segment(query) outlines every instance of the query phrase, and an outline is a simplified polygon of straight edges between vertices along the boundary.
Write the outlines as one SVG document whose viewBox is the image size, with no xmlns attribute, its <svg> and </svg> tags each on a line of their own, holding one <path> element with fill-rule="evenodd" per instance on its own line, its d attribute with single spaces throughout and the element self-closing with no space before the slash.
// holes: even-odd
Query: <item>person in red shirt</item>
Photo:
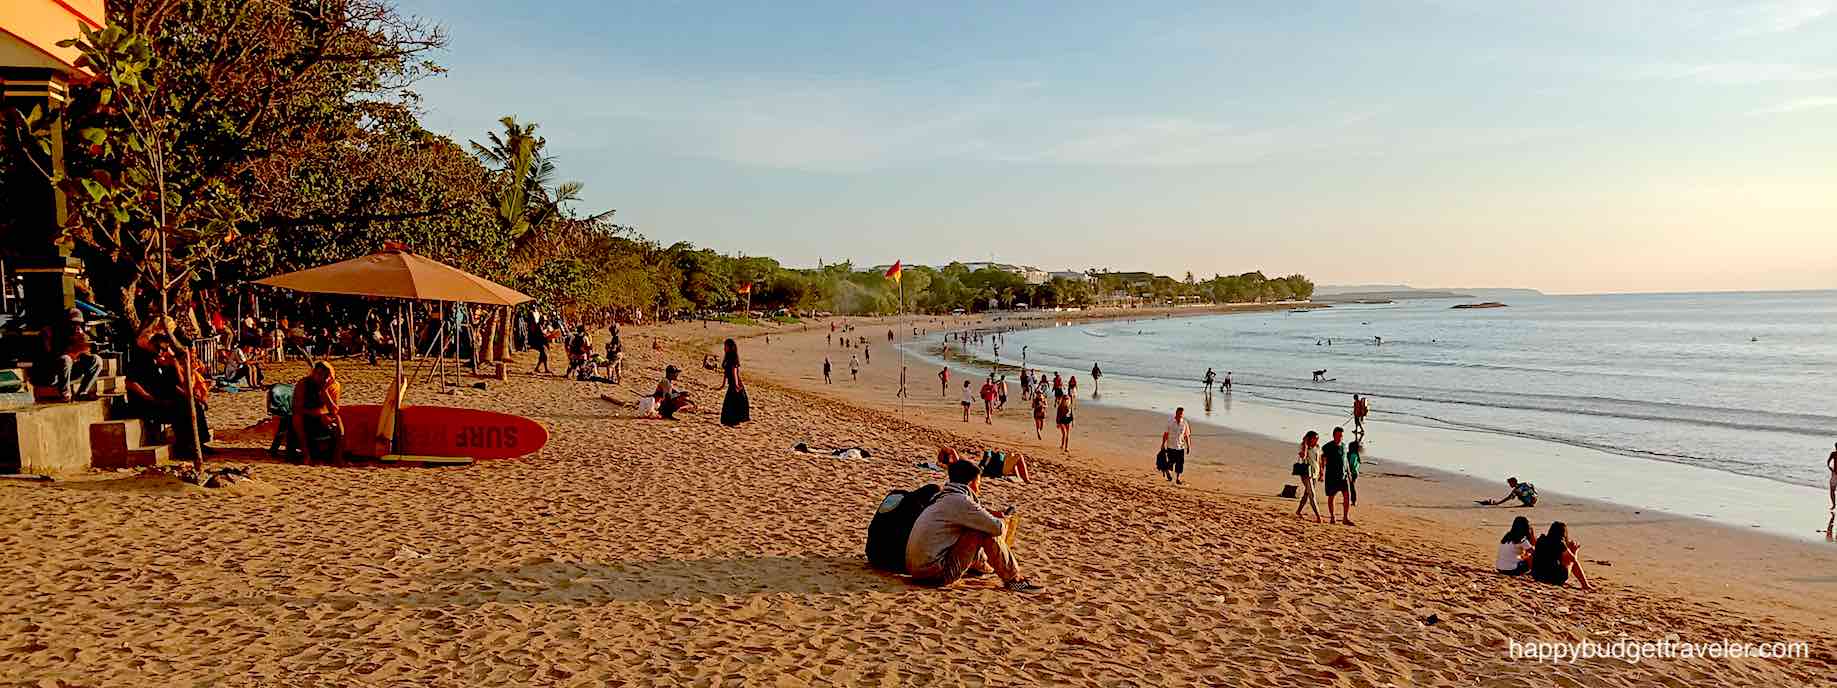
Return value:
<svg viewBox="0 0 1837 688">
<path fill-rule="evenodd" d="M 985 413 L 985 424 L 992 424 L 992 416 L 996 392 L 996 388 L 992 380 L 985 379 L 980 391 L 981 400 L 983 400 Z"/>
</svg>

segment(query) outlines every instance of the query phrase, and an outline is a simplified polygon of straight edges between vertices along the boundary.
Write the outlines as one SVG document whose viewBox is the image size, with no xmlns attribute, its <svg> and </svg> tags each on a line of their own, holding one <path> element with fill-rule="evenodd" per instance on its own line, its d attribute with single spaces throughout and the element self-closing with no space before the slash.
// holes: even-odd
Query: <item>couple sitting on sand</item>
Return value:
<svg viewBox="0 0 1837 688">
<path fill-rule="evenodd" d="M 1001 579 L 1008 591 L 1033 592 L 1041 589 L 1022 575 L 1011 550 L 1015 525 L 1014 506 L 995 515 L 980 504 L 979 496 L 984 467 L 973 461 L 958 459 L 946 462 L 948 481 L 936 498 L 917 516 L 907 540 L 905 554 L 906 573 L 918 583 L 945 586 L 967 577 L 976 577 L 993 573 Z M 946 449 L 940 452 L 940 462 L 944 462 L 946 452 L 955 453 Z"/>
<path fill-rule="evenodd" d="M 962 457 L 956 450 L 947 447 L 939 449 L 935 464 L 919 464 L 919 467 L 948 473 L 950 466 L 955 463 L 964 462 L 976 466 L 981 476 L 996 479 L 1005 479 L 1017 476 L 1023 483 L 1031 483 L 1026 455 L 1015 453 L 1007 453 L 997 450 L 981 452 L 981 460 L 976 460 Z"/>
<path fill-rule="evenodd" d="M 1509 531 L 1503 536 L 1496 555 L 1495 568 L 1501 575 L 1518 576 L 1529 572 L 1535 581 L 1562 587 L 1573 574 L 1584 590 L 1592 590 L 1576 555 L 1580 546 L 1568 537 L 1566 523 L 1553 521 L 1544 537 L 1536 537 L 1527 518 L 1520 516 L 1515 519 Z"/>
</svg>

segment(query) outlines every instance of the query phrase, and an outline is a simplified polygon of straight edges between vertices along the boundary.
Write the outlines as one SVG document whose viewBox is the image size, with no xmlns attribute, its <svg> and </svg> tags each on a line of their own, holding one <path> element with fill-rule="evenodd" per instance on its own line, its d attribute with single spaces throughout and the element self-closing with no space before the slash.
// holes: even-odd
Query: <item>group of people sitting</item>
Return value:
<svg viewBox="0 0 1837 688">
<path fill-rule="evenodd" d="M 1562 587 L 1572 575 L 1584 590 L 1592 590 L 1577 556 L 1579 545 L 1569 537 L 1566 523 L 1554 520 L 1544 536 L 1535 536 L 1529 520 L 1524 516 L 1515 518 L 1510 529 L 1502 538 L 1496 555 L 1495 568 L 1502 575 L 1519 576 L 1529 573 L 1534 581 Z"/>
</svg>

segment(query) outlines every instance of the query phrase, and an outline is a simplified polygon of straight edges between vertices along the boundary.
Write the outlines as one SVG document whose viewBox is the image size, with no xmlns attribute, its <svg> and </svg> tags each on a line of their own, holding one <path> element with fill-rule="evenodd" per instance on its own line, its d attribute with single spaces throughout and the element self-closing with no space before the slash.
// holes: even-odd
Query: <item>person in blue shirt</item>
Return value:
<svg viewBox="0 0 1837 688">
<path fill-rule="evenodd" d="M 1522 506 L 1529 507 L 1535 506 L 1537 501 L 1537 494 L 1534 485 L 1528 482 L 1520 482 L 1515 476 L 1507 480 L 1510 490 L 1504 497 L 1482 503 L 1488 505 L 1495 505 L 1504 504 L 1516 498 Z"/>
</svg>

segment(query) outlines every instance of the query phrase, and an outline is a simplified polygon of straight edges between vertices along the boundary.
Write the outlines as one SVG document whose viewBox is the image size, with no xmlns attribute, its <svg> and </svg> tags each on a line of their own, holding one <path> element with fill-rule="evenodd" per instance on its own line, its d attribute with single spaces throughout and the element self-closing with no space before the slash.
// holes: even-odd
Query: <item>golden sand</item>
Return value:
<svg viewBox="0 0 1837 688">
<path fill-rule="evenodd" d="M 1197 486 L 1184 490 L 1118 471 L 1106 445 L 1076 443 L 1069 457 L 1034 440 L 1014 401 L 995 427 L 954 423 L 948 401 L 866 403 L 818 390 L 822 330 L 744 342 L 755 421 L 735 430 L 718 426 L 718 373 L 701 370 L 696 353 L 722 330 L 681 325 L 627 330 L 628 385 L 614 387 L 521 375 L 446 397 L 419 383 L 411 401 L 523 414 L 550 427 L 551 442 L 539 455 L 457 468 L 307 467 L 258 462 L 253 472 L 278 493 L 227 497 L 161 489 L 97 489 L 86 483 L 0 484 L 0 681 L 32 685 L 774 685 L 1488 685 L 1826 685 L 1837 676 L 1837 630 L 1784 608 L 1737 608 L 1702 588 L 1660 595 L 1601 570 L 1602 590 L 1555 589 L 1490 574 L 1490 550 L 1475 553 L 1462 539 L 1372 527 L 1319 526 L 1294 520 L 1288 503 Z M 1023 505 L 1026 521 L 1016 554 L 1047 591 L 1017 596 L 984 579 L 937 591 L 868 569 L 863 552 L 865 524 L 884 492 L 939 478 L 915 466 L 941 446 L 1017 448 L 1030 454 L 1035 484 L 987 483 L 986 502 Z M 1561 666 L 1509 659 L 1508 640 L 1608 640 L 1634 638 L 1809 640 L 1814 657 L 1795 660 L 1590 660 Z M 634 418 L 634 405 L 607 403 L 648 391 L 665 362 L 678 363 L 704 411 L 675 422 Z M 211 418 L 218 428 L 250 427 L 264 413 L 259 393 L 218 397 Z M 373 404 L 382 396 L 386 370 L 345 364 L 348 402 Z M 790 452 L 798 440 L 820 449 L 863 445 L 876 456 L 856 461 Z M 257 463 L 266 439 L 245 434 L 220 462 Z M 893 366 L 882 328 L 873 369 L 883 385 Z M 912 391 L 935 390 L 934 372 L 913 368 Z M 668 352 L 651 351 L 652 335 L 665 337 Z"/>
</svg>

